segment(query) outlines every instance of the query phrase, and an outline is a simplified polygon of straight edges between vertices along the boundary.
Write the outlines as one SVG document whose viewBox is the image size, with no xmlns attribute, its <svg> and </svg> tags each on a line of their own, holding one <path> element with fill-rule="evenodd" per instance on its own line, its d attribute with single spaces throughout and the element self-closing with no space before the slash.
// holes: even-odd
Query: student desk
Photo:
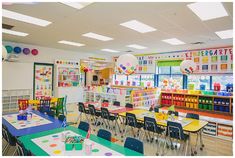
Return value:
<svg viewBox="0 0 235 158">
<path fill-rule="evenodd" d="M 192 119 L 188 118 L 184 118 L 184 120 L 190 120 L 191 122 L 183 127 L 183 130 L 189 134 L 189 141 L 190 139 L 190 133 L 199 133 L 200 135 L 200 143 L 203 148 L 202 137 L 202 131 L 203 127 L 207 125 L 208 123 L 207 121 Z M 149 117 L 154 117 L 155 119 L 155 114 L 157 113 L 151 112 L 147 110 L 134 109 L 134 110 L 128 112 L 135 114 L 137 119 L 138 120 L 143 122 L 144 121 L 144 117 L 145 115 Z M 156 120 L 158 125 L 165 127 L 167 126 L 167 122 L 165 122 L 160 120 Z M 119 116 L 124 117 L 122 118 L 126 117 L 126 112 L 122 112 L 124 113 L 119 113 Z M 179 117 L 175 117 L 176 120 Z M 141 114 L 141 117 L 137 117 L 140 116 Z M 190 145 L 190 142 L 189 143 Z"/>
<path fill-rule="evenodd" d="M 59 136 L 59 133 L 64 131 L 64 129 L 63 128 L 59 128 L 55 129 L 33 134 L 20 137 L 19 139 L 23 144 L 27 150 L 30 150 L 33 155 L 38 156 L 48 156 L 49 154 L 40 147 L 34 142 L 31 140 L 33 139 L 54 134 L 58 134 Z M 119 145 L 101 138 L 94 135 L 90 135 L 90 140 L 91 140 L 98 144 L 97 150 L 98 148 L 99 150 L 103 146 L 112 150 L 111 152 L 112 154 L 112 151 L 118 152 L 120 154 L 126 156 L 143 156 L 143 154 L 139 153 Z M 69 127 L 66 127 L 66 131 L 71 131 L 80 135 L 83 137 L 86 137 L 87 132 L 71 126 L 67 126 Z M 84 143 L 82 151 L 77 151 L 75 150 L 71 151 L 72 152 L 76 152 L 72 154 L 74 155 L 81 156 L 86 156 L 85 152 L 84 154 L 85 149 L 85 145 Z M 60 146 L 58 143 L 65 143 L 60 140 L 56 140 L 57 141 L 53 141 L 54 146 Z M 65 149 L 63 148 L 58 149 L 61 150 L 61 155 L 63 152 L 65 156 L 66 154 Z M 69 156 L 70 154 L 70 152 L 67 152 Z M 94 154 L 98 154 L 100 153 L 95 153 L 91 152 Z M 50 144 L 50 140 L 48 138 L 49 142 Z M 92 153 L 91 155 L 88 156 L 92 156 Z"/>
<path fill-rule="evenodd" d="M 33 113 L 39 116 L 52 122 L 52 123 L 47 124 L 38 126 L 35 126 L 27 128 L 20 129 L 16 129 L 13 125 L 3 118 L 2 119 L 2 124 L 3 124 L 7 127 L 9 131 L 12 135 L 17 137 L 31 134 L 36 133 L 53 129 L 62 127 L 61 126 L 62 122 L 55 118 L 49 116 L 43 113 L 41 113 L 38 111 L 33 111 Z M 14 114 L 18 114 L 16 113 L 11 113 Z M 12 114 L 8 114 L 6 115 L 10 115 Z"/>
</svg>

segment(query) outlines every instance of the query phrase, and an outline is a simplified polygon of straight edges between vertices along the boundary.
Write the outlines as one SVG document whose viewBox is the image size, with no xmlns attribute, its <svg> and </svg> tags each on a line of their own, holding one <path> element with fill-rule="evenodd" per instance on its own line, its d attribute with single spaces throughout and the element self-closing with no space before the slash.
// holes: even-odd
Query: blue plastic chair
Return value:
<svg viewBox="0 0 235 158">
<path fill-rule="evenodd" d="M 199 115 L 197 114 L 191 113 L 187 113 L 186 116 L 186 118 L 190 118 L 199 120 Z"/>
<path fill-rule="evenodd" d="M 85 114 L 85 116 L 87 120 L 88 122 L 89 120 L 87 116 L 88 113 L 89 115 L 89 110 L 85 109 L 85 107 L 83 103 L 81 102 L 79 102 L 78 105 L 78 109 L 80 113 L 80 122 L 82 119 L 82 114 Z"/>
<path fill-rule="evenodd" d="M 119 101 L 115 101 L 114 100 L 113 105 L 118 106 L 120 106 L 120 102 Z"/>
<path fill-rule="evenodd" d="M 155 106 L 154 108 L 154 112 L 158 112 L 157 113 L 159 112 L 159 107 Z"/>
<path fill-rule="evenodd" d="M 84 131 L 88 132 L 88 131 L 90 127 L 88 123 L 83 121 L 80 121 L 79 126 L 78 124 L 78 129 L 84 130 Z"/>
<path fill-rule="evenodd" d="M 168 111 L 168 115 L 174 114 L 175 116 L 179 116 L 179 113 L 176 111 Z"/>
<path fill-rule="evenodd" d="M 108 131 L 103 129 L 99 129 L 98 133 L 97 134 L 98 137 L 105 139 L 109 141 L 111 141 L 111 132 Z"/>
<path fill-rule="evenodd" d="M 171 149 L 177 148 L 173 146 L 172 139 L 177 139 L 175 140 L 184 141 L 182 142 L 186 143 L 185 154 L 186 156 L 188 145 L 189 147 L 188 141 L 189 143 L 188 139 L 189 141 L 189 135 L 185 134 L 184 135 L 183 129 L 181 124 L 177 122 L 167 121 L 167 128 L 166 135 L 170 140 L 171 145 Z M 166 142 L 165 140 L 164 148 L 165 150 Z"/>
<path fill-rule="evenodd" d="M 153 143 L 154 141 L 154 137 L 156 133 L 157 135 L 156 143 L 158 143 L 158 145 L 156 155 L 159 155 L 160 143 L 161 142 L 158 142 L 159 135 L 162 136 L 162 135 L 165 130 L 159 127 L 156 122 L 155 118 L 147 117 L 145 115 L 144 120 L 144 134 L 143 139 L 145 135 L 147 139 L 147 142 Z M 152 136 L 151 138 L 151 134 L 152 132 Z"/>
<path fill-rule="evenodd" d="M 144 154 L 144 151 L 143 142 L 141 142 L 141 141 L 134 138 L 128 137 L 127 137 L 124 144 L 124 147 L 135 151 L 140 153 Z"/>
<path fill-rule="evenodd" d="M 128 108 L 133 108 L 133 104 L 129 103 L 126 103 L 125 107 Z"/>
<path fill-rule="evenodd" d="M 137 136 L 139 137 L 140 135 L 140 128 L 141 128 L 145 125 L 141 122 L 138 122 L 136 118 L 135 114 L 129 113 L 127 111 L 126 116 L 126 126 L 125 130 L 124 135 L 126 135 L 127 129 L 129 125 L 134 133 L 133 128 L 137 128 L 138 130 Z M 136 137 L 135 133 L 134 136 L 135 137 Z"/>
</svg>

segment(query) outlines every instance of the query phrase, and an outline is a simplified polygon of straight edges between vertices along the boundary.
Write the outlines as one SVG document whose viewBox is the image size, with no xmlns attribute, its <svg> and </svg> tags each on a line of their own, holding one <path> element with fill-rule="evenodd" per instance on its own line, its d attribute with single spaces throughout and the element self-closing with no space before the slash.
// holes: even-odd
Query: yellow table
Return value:
<svg viewBox="0 0 235 158">
<path fill-rule="evenodd" d="M 200 120 L 185 118 L 183 119 L 187 120 L 191 120 L 192 122 L 187 125 L 183 127 L 183 130 L 189 132 L 197 132 L 205 126 L 208 122 Z M 147 110 L 143 110 L 137 109 L 135 110 L 129 111 L 129 113 L 134 113 L 132 114 L 138 115 L 143 113 L 147 113 L 152 114 L 154 113 Z M 157 120 L 156 120 L 158 125 L 163 126 L 167 126 L 167 124 L 159 121 Z M 123 113 L 119 113 L 119 116 L 124 117 L 126 116 L 126 112 L 121 112 Z M 144 118 L 138 118 L 137 116 L 137 120 L 142 121 L 144 121 Z M 177 116 L 176 119 L 178 118 Z"/>
<path fill-rule="evenodd" d="M 35 109 L 37 109 L 39 104 L 40 104 L 40 100 L 28 100 L 28 104 L 32 105 L 34 108 Z M 58 98 L 51 98 L 50 102 L 54 105 L 55 105 L 56 101 L 57 103 Z"/>
<path fill-rule="evenodd" d="M 207 125 L 209 123 L 206 121 L 199 120 L 187 118 L 183 118 L 183 120 L 191 120 L 191 122 L 183 127 L 182 127 L 185 132 L 188 132 L 189 136 L 189 140 L 188 142 L 189 146 L 191 146 L 190 142 L 191 138 L 190 133 L 199 133 L 200 135 L 200 141 L 201 147 L 204 147 L 202 140 L 202 131 L 203 127 Z M 137 116 L 143 114 L 149 115 L 147 116 L 156 118 L 156 115 L 154 115 L 158 113 L 154 113 L 147 110 L 136 109 L 127 112 L 130 113 L 135 114 L 138 121 L 144 121 L 144 115 L 141 116 L 141 118 Z M 167 126 L 167 122 L 156 119 L 156 121 L 158 125 L 166 127 Z M 123 113 L 119 113 L 119 116 L 124 117 L 122 118 L 126 117 L 126 112 L 121 112 Z M 187 151 L 186 149 L 185 154 L 186 156 Z M 196 150 L 197 152 L 197 146 L 196 149 L 194 152 L 194 154 Z M 178 117 L 175 117 L 175 119 L 178 119 Z M 192 149 L 191 147 L 191 152 L 193 153 Z"/>
<path fill-rule="evenodd" d="M 36 105 L 40 104 L 40 100 L 28 100 L 28 103 L 31 104 L 38 104 Z M 51 103 L 56 103 L 58 99 L 59 98 L 51 98 L 51 102 L 50 100 Z"/>
</svg>

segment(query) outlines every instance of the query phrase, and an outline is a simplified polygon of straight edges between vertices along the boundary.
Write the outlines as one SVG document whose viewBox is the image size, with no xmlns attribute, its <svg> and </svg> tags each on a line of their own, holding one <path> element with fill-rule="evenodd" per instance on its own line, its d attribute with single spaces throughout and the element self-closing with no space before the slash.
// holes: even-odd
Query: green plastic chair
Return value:
<svg viewBox="0 0 235 158">
<path fill-rule="evenodd" d="M 60 116 L 58 115 L 60 114 L 64 115 L 64 98 L 58 98 L 56 108 L 56 116 Z"/>
</svg>

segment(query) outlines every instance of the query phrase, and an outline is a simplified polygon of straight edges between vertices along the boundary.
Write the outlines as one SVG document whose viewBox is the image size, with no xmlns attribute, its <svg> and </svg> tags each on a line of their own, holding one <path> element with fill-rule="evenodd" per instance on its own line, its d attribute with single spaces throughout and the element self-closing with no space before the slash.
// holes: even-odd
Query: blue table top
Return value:
<svg viewBox="0 0 235 158">
<path fill-rule="evenodd" d="M 13 126 L 7 121 L 3 118 L 2 119 L 2 124 L 3 124 L 7 127 L 9 131 L 12 135 L 17 137 L 27 135 L 36 133 L 44 131 L 51 130 L 56 128 L 60 128 L 62 123 L 62 121 L 60 121 L 57 119 L 47 115 L 39 112 L 40 111 L 33 111 L 33 113 L 38 115 L 52 122 L 52 123 L 47 124 L 43 125 L 37 126 L 21 129 L 17 129 Z M 14 114 L 13 112 L 12 114 Z"/>
</svg>

